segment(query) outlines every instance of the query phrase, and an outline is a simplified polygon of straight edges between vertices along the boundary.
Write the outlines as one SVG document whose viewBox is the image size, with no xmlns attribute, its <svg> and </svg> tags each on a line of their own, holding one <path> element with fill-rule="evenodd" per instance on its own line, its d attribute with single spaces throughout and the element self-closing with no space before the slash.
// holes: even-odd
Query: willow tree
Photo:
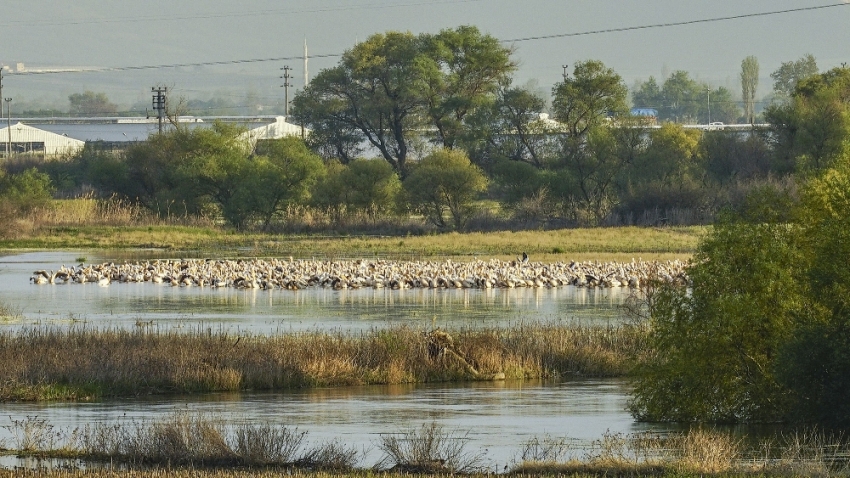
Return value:
<svg viewBox="0 0 850 478">
<path fill-rule="evenodd" d="M 468 115 L 480 107 L 491 102 L 498 85 L 516 67 L 510 59 L 511 51 L 489 35 L 483 35 L 474 27 L 463 26 L 453 30 L 444 30 L 435 35 L 392 32 L 373 35 L 344 53 L 338 65 L 320 72 L 307 88 L 295 96 L 293 113 L 302 123 L 334 141 L 336 151 L 349 151 L 357 142 L 370 144 L 404 178 L 408 173 L 408 161 L 418 139 L 430 139 L 446 148 L 453 148 Z"/>
<path fill-rule="evenodd" d="M 628 111 L 626 101 L 628 90 L 621 77 L 613 70 L 595 59 L 575 64 L 573 76 L 554 86 L 552 109 L 556 120 L 561 124 L 560 147 L 556 160 L 559 172 L 555 183 L 551 185 L 554 193 L 561 197 L 570 215 L 580 223 L 598 224 L 610 211 L 614 204 L 614 179 L 626 163 L 627 158 L 622 155 L 619 141 L 625 137 L 615 135 L 610 126 L 624 120 Z"/>
</svg>

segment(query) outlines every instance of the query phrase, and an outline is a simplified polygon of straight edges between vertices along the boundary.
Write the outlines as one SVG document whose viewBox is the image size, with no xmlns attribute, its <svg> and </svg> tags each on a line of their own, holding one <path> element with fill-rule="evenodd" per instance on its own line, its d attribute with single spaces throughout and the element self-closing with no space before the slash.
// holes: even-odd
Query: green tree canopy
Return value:
<svg viewBox="0 0 850 478">
<path fill-rule="evenodd" d="M 447 227 L 446 214 L 450 216 L 451 224 L 455 229 L 462 229 L 475 210 L 474 203 L 478 195 L 486 189 L 487 179 L 479 168 L 471 163 L 467 155 L 462 151 L 443 149 L 434 152 L 423 158 L 403 184 L 412 207 L 422 213 L 426 219 L 439 227 Z"/>
<path fill-rule="evenodd" d="M 259 141 L 254 156 L 248 158 L 247 172 L 241 181 L 239 199 L 250 206 L 248 218 L 255 217 L 261 221 L 264 229 L 268 229 L 272 220 L 277 214 L 294 205 L 306 204 L 310 199 L 310 194 L 315 184 L 325 174 L 325 168 L 321 158 L 310 150 L 302 139 L 294 136 L 288 136 L 283 138 Z"/>
<path fill-rule="evenodd" d="M 314 204 L 327 208 L 334 216 L 335 220 L 340 221 L 345 213 L 363 213 L 374 221 L 381 215 L 395 211 L 399 205 L 402 186 L 397 174 L 385 160 L 377 159 L 359 159 L 347 165 L 343 165 L 335 161 L 328 163 L 327 174 L 317 185 Z"/>
<path fill-rule="evenodd" d="M 202 215 L 212 202 L 212 196 L 224 197 L 229 192 L 216 182 L 220 178 L 227 178 L 230 171 L 214 160 L 219 156 L 231 158 L 247 155 L 247 143 L 238 139 L 241 130 L 218 122 L 211 128 L 195 128 L 181 127 L 151 136 L 146 142 L 132 145 L 125 154 L 128 180 L 120 183 L 126 188 L 116 192 L 136 201 L 162 216 Z M 238 164 L 231 160 L 230 165 Z"/>
<path fill-rule="evenodd" d="M 679 70 L 673 73 L 663 84 L 662 93 L 664 104 L 659 111 L 661 119 L 666 119 L 681 123 L 695 122 L 698 118 L 698 113 L 702 105 L 707 103 L 707 96 L 704 87 L 690 77 L 686 71 Z"/>
<path fill-rule="evenodd" d="M 7 174 L 4 169 L 0 169 L 0 216 L 7 220 L 19 214 L 26 214 L 36 209 L 48 206 L 52 198 L 53 186 L 48 175 L 33 168 L 30 168 L 18 174 Z"/>
<path fill-rule="evenodd" d="M 560 128 L 546 117 L 541 115 L 547 106 L 545 100 L 533 92 L 527 89 L 504 84 L 497 92 L 495 101 L 488 107 L 480 108 L 467 122 L 468 128 L 466 134 L 462 139 L 462 144 L 476 163 L 484 167 L 490 167 L 500 160 L 505 159 L 527 163 L 539 169 L 549 166 L 557 147 L 557 138 Z"/>
<path fill-rule="evenodd" d="M 553 87 L 553 116 L 560 124 L 558 135 L 559 145 L 554 162 L 558 171 L 551 179 L 548 190 L 561 202 L 563 210 L 577 222 L 588 224 L 598 224 L 608 213 L 616 202 L 612 187 L 616 176 L 628 160 L 629 155 L 623 155 L 620 140 L 626 137 L 615 134 L 616 128 L 611 128 L 619 121 L 624 121 L 627 116 L 628 109 L 626 101 L 628 90 L 619 75 L 599 61 L 591 60 L 575 64 L 573 75 Z"/>
<path fill-rule="evenodd" d="M 770 75 L 774 82 L 773 88 L 775 93 L 781 98 L 789 98 L 793 93 L 799 81 L 815 75 L 819 72 L 814 55 L 807 54 L 795 61 L 783 62 L 777 70 Z"/>
<path fill-rule="evenodd" d="M 105 93 L 97 93 L 90 91 L 86 91 L 82 93 L 74 93 L 69 96 L 70 108 L 69 112 L 71 116 L 112 116 L 116 115 L 118 111 L 118 107 L 110 101 Z"/>
<path fill-rule="evenodd" d="M 632 93 L 632 102 L 634 107 L 640 107 L 653 108 L 657 110 L 660 110 L 664 104 L 664 100 L 662 92 L 656 80 L 652 75 L 647 81 L 639 83 L 638 84 Z"/>
<path fill-rule="evenodd" d="M 781 389 L 775 374 L 775 360 L 792 333 L 795 313 L 801 309 L 801 302 L 795 268 L 802 258 L 794 244 L 794 229 L 782 224 L 755 224 L 729 220 L 715 225 L 713 232 L 702 242 L 689 270 L 692 286 L 691 293 L 682 288 L 663 287 L 653 296 L 650 342 L 653 352 L 649 361 L 638 370 L 630 409 L 637 418 L 650 421 L 715 422 L 772 421 L 779 419 L 784 412 Z"/>
<path fill-rule="evenodd" d="M 563 124 L 566 132 L 571 138 L 584 138 L 592 128 L 604 124 L 606 118 L 626 115 L 628 109 L 626 101 L 628 90 L 620 76 L 612 69 L 605 66 L 601 61 L 589 60 L 575 64 L 572 77 L 567 78 L 553 87 L 553 99 L 552 108 L 555 119 Z"/>
<path fill-rule="evenodd" d="M 373 35 L 344 54 L 338 66 L 320 72 L 305 90 L 295 96 L 293 113 L 300 121 L 331 141 L 334 151 L 344 163 L 353 159 L 348 152 L 359 142 L 368 142 L 404 178 L 408 172 L 407 162 L 416 141 L 432 128 L 436 131 L 435 140 L 444 147 L 453 148 L 463 127 L 465 118 L 477 108 L 490 101 L 497 86 L 515 67 L 510 58 L 510 51 L 489 35 L 482 35 L 476 28 L 464 26 L 453 30 L 443 30 L 438 35 L 391 32 Z"/>
<path fill-rule="evenodd" d="M 843 428 L 850 425 L 850 404 L 845 400 L 850 390 L 850 333 L 850 273 L 846 267 L 850 260 L 850 155 L 844 154 L 829 167 L 809 177 L 803 188 L 803 196 L 790 215 L 775 208 L 776 196 L 751 197 L 751 209 L 738 216 L 725 216 L 701 243 L 688 272 L 693 284 L 690 290 L 664 285 L 653 291 L 649 305 L 651 358 L 638 368 L 630 411 L 643 420 L 732 422 L 785 420 Z"/>
<path fill-rule="evenodd" d="M 802 80 L 797 84 L 789 102 L 769 107 L 765 114 L 774 135 L 774 149 L 778 156 L 780 162 L 794 165 L 801 171 L 817 171 L 829 168 L 834 161 L 845 154 L 850 146 L 847 140 L 850 135 L 850 67 L 840 67 Z"/>
</svg>

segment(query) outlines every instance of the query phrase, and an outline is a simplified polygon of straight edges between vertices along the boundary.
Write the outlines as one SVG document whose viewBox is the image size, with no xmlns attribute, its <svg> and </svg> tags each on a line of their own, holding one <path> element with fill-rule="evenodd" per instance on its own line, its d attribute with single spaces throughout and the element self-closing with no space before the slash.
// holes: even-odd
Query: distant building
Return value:
<svg viewBox="0 0 850 478">
<path fill-rule="evenodd" d="M 307 134 L 307 130 L 300 126 L 287 122 L 284 116 L 277 116 L 272 123 L 250 129 L 242 136 L 253 144 L 258 140 L 269 139 L 277 139 L 288 136 L 301 136 Z"/>
<path fill-rule="evenodd" d="M 643 124 L 649 125 L 653 125 L 657 124 L 658 115 L 658 111 L 653 108 L 637 107 L 630 110 L 630 115 L 634 117 L 639 119 Z"/>
<path fill-rule="evenodd" d="M 0 150 L 7 156 L 11 154 L 29 154 L 42 155 L 49 157 L 66 154 L 72 154 L 82 149 L 86 145 L 83 141 L 23 124 L 19 122 L 11 126 L 11 137 L 9 127 L 0 128 Z M 7 150 L 11 138 L 11 152 Z"/>
<path fill-rule="evenodd" d="M 98 145 L 100 149 L 123 150 L 135 143 L 146 141 L 150 135 L 159 131 L 156 119 L 138 118 L 53 118 L 49 119 L 35 118 L 22 120 L 31 126 L 63 136 Z M 267 117 L 217 117 L 211 118 L 179 117 L 180 127 L 195 128 L 211 128 L 216 121 L 240 125 L 248 131 L 242 136 L 253 144 L 259 139 L 274 139 L 290 135 L 302 136 L 302 130 L 300 126 L 288 123 L 283 116 Z M 166 130 L 171 129 L 173 125 L 165 124 Z"/>
</svg>

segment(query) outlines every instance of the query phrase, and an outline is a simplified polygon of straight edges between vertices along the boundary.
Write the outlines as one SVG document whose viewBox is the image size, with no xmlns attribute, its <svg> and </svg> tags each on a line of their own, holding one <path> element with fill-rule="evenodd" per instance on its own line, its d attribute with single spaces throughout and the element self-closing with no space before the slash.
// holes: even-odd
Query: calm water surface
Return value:
<svg viewBox="0 0 850 478">
<path fill-rule="evenodd" d="M 0 302 L 22 310 L 22 320 L 0 322 L 0 331 L 34 327 L 108 327 L 131 328 L 147 324 L 161 330 L 210 328 L 260 334 L 306 330 L 363 330 L 398 325 L 428 328 L 498 327 L 512 324 L 561 321 L 588 324 L 615 324 L 623 320 L 620 307 L 628 291 L 577 288 L 486 290 L 336 290 L 316 288 L 299 291 L 275 291 L 171 287 L 163 284 L 113 284 L 106 288 L 91 284 L 32 285 L 29 281 L 32 271 L 74 264 L 77 257 L 87 256 L 87 263 L 140 259 L 118 255 L 66 252 L 41 252 L 0 255 Z M 587 448 L 607 431 L 629 433 L 648 429 L 648 425 L 636 423 L 625 410 L 628 393 L 626 385 L 616 380 L 590 380 L 555 383 L 502 382 L 486 383 L 351 387 L 271 394 L 234 394 L 111 401 L 96 403 L 0 403 L 0 445 L 14 445 L 12 422 L 36 416 L 65 431 L 95 423 L 136 423 L 166 417 L 181 410 L 207 414 L 230 424 L 242 422 L 270 422 L 306 430 L 311 445 L 339 438 L 363 452 L 363 465 L 372 466 L 381 456 L 375 445 L 380 436 L 434 421 L 467 436 L 469 449 L 486 452 L 488 462 L 500 470 L 518 455 L 525 440 L 546 435 L 569 438 L 578 451 Z M 0 459 L 0 465 L 11 466 L 21 463 L 9 457 Z"/>
<path fill-rule="evenodd" d="M 546 435 L 568 439 L 577 455 L 590 448 L 592 441 L 601 438 L 606 431 L 628 433 L 660 428 L 634 422 L 625 410 L 628 390 L 624 383 L 614 380 L 581 380 L 557 383 L 499 382 L 464 384 L 371 386 L 321 389 L 281 394 L 216 394 L 201 397 L 110 401 L 99 403 L 16 403 L 4 404 L 0 427 L 4 420 L 19 420 L 35 416 L 46 420 L 55 427 L 68 431 L 94 423 L 139 423 L 148 420 L 165 418 L 176 412 L 201 413 L 229 424 L 245 422 L 281 424 L 307 431 L 307 444 L 316 445 L 337 438 L 362 452 L 362 466 L 371 466 L 382 456 L 376 445 L 382 434 L 393 433 L 435 421 L 446 429 L 466 436 L 468 450 L 486 452 L 487 462 L 500 470 L 521 452 L 521 444 L 534 437 L 542 438 Z M 14 441 L 10 428 L 0 428 L 0 440 Z"/>
<path fill-rule="evenodd" d="M 39 252 L 0 256 L 0 302 L 22 310 L 24 319 L 0 324 L 0 328 L 18 328 L 26 326 L 60 326 L 77 325 L 131 328 L 141 324 L 149 324 L 162 330 L 180 328 L 215 327 L 230 332 L 270 333 L 306 330 L 362 330 L 398 325 L 424 327 L 497 327 L 521 322 L 566 321 L 587 324 L 619 323 L 622 319 L 621 305 L 629 292 L 624 289 L 589 289 L 570 286 L 550 289 L 525 288 L 480 290 L 473 289 L 343 290 L 312 288 L 299 291 L 279 290 L 275 291 L 173 287 L 169 285 L 146 283 L 114 283 L 108 287 L 99 287 L 96 283 L 35 285 L 28 281 L 35 269 L 56 270 L 63 264 L 71 266 L 81 254 L 88 258 L 87 263 L 125 260 L 115 256 L 59 252 Z"/>
</svg>

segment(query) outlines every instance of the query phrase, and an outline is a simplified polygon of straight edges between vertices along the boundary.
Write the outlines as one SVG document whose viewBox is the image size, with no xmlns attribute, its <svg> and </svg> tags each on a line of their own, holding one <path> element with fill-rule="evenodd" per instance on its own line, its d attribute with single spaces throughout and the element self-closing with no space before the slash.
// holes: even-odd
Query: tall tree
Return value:
<svg viewBox="0 0 850 478">
<path fill-rule="evenodd" d="M 550 187 L 553 193 L 561 198 L 567 212 L 578 222 L 596 224 L 609 212 L 613 204 L 612 197 L 613 181 L 624 163 L 617 147 L 617 142 L 609 127 L 611 122 L 627 116 L 628 108 L 626 102 L 628 90 L 619 74 L 599 61 L 589 60 L 575 65 L 573 75 L 553 87 L 553 111 L 555 119 L 561 124 L 560 147 L 557 157 L 557 165 L 562 170 Z"/>
<path fill-rule="evenodd" d="M 555 119 L 563 124 L 567 134 L 574 138 L 584 138 L 591 129 L 604 123 L 607 118 L 625 114 L 628 110 L 626 102 L 628 90 L 619 74 L 604 65 L 601 61 L 591 60 L 577 63 L 574 68 L 573 76 L 554 86 L 552 108 Z"/>
<path fill-rule="evenodd" d="M 650 76 L 650 78 L 646 81 L 638 84 L 632 94 L 632 104 L 636 107 L 643 107 L 659 109 L 664 103 L 661 89 L 654 77 Z"/>
<path fill-rule="evenodd" d="M 505 84 L 497 92 L 495 102 L 489 107 L 479 109 L 467 122 L 469 127 L 462 140 L 462 145 L 469 153 L 473 161 L 485 168 L 489 168 L 498 161 L 504 159 L 527 163 L 539 169 L 544 168 L 551 160 L 557 145 L 557 136 L 549 133 L 559 133 L 557 125 L 540 112 L 545 111 L 546 101 L 528 89 Z"/>
<path fill-rule="evenodd" d="M 497 39 L 489 35 L 483 35 L 474 26 L 462 26 L 455 29 L 446 29 L 434 36 L 426 37 L 426 54 L 436 62 L 440 73 L 430 78 L 427 94 L 427 112 L 431 124 L 436 128 L 438 141 L 446 148 L 453 148 L 463 128 L 466 116 L 480 107 L 491 103 L 501 81 L 505 80 L 516 65 L 510 59 L 511 50 L 501 46 Z"/>
<path fill-rule="evenodd" d="M 436 75 L 437 67 L 434 61 L 424 56 L 421 39 L 409 33 L 389 32 L 385 34 L 376 34 L 344 53 L 338 66 L 321 71 L 306 88 L 295 97 L 293 115 L 311 127 L 328 128 L 337 124 L 358 133 L 360 139 L 369 143 L 404 177 L 407 173 L 407 162 L 411 147 L 411 132 L 425 125 L 420 113 L 425 104 L 422 92 L 426 91 L 429 77 Z"/>
<path fill-rule="evenodd" d="M 69 96 L 70 108 L 69 112 L 71 116 L 99 116 L 116 115 L 118 107 L 110 101 L 105 93 L 97 93 L 90 91 L 72 94 Z"/>
<path fill-rule="evenodd" d="M 671 74 L 669 78 L 663 83 L 662 94 L 665 103 L 659 111 L 661 118 L 683 123 L 696 121 L 701 107 L 707 103 L 706 87 L 693 80 L 686 71 L 679 70 Z"/>
<path fill-rule="evenodd" d="M 850 67 L 841 67 L 801 80 L 797 85 L 788 103 L 770 106 L 765 113 L 766 119 L 771 125 L 774 149 L 779 158 L 780 163 L 792 165 L 802 170 L 817 171 L 830 167 L 835 160 L 850 151 L 850 144 L 847 140 L 850 135 Z"/>
<path fill-rule="evenodd" d="M 744 114 L 746 121 L 752 124 L 755 122 L 755 115 L 754 111 L 756 91 L 758 86 L 759 64 L 756 56 L 748 56 L 742 62 L 741 69 L 742 98 L 744 103 Z"/>
<path fill-rule="evenodd" d="M 796 61 L 783 62 L 777 70 L 770 75 L 774 82 L 774 91 L 780 98 L 790 98 L 799 81 L 818 74 L 818 69 L 815 58 L 812 54 L 807 54 Z"/>
<path fill-rule="evenodd" d="M 445 30 L 436 35 L 392 32 L 374 35 L 345 53 L 338 66 L 321 71 L 306 89 L 295 96 L 293 114 L 304 124 L 339 142 L 338 153 L 350 150 L 355 139 L 370 144 L 404 178 L 408 173 L 408 159 L 418 138 L 427 135 L 429 131 L 436 131 L 435 141 L 446 147 L 454 146 L 467 115 L 490 100 L 498 84 L 515 67 L 509 58 L 511 52 L 488 35 L 483 35 L 473 27 L 461 27 L 455 30 Z"/>
<path fill-rule="evenodd" d="M 711 90 L 709 86 L 701 83 L 700 87 L 702 95 L 697 102 L 697 120 L 702 123 L 721 121 L 728 124 L 736 123 L 739 117 L 741 112 L 737 101 L 733 99 L 732 92 L 728 89 L 721 86 Z"/>
</svg>

